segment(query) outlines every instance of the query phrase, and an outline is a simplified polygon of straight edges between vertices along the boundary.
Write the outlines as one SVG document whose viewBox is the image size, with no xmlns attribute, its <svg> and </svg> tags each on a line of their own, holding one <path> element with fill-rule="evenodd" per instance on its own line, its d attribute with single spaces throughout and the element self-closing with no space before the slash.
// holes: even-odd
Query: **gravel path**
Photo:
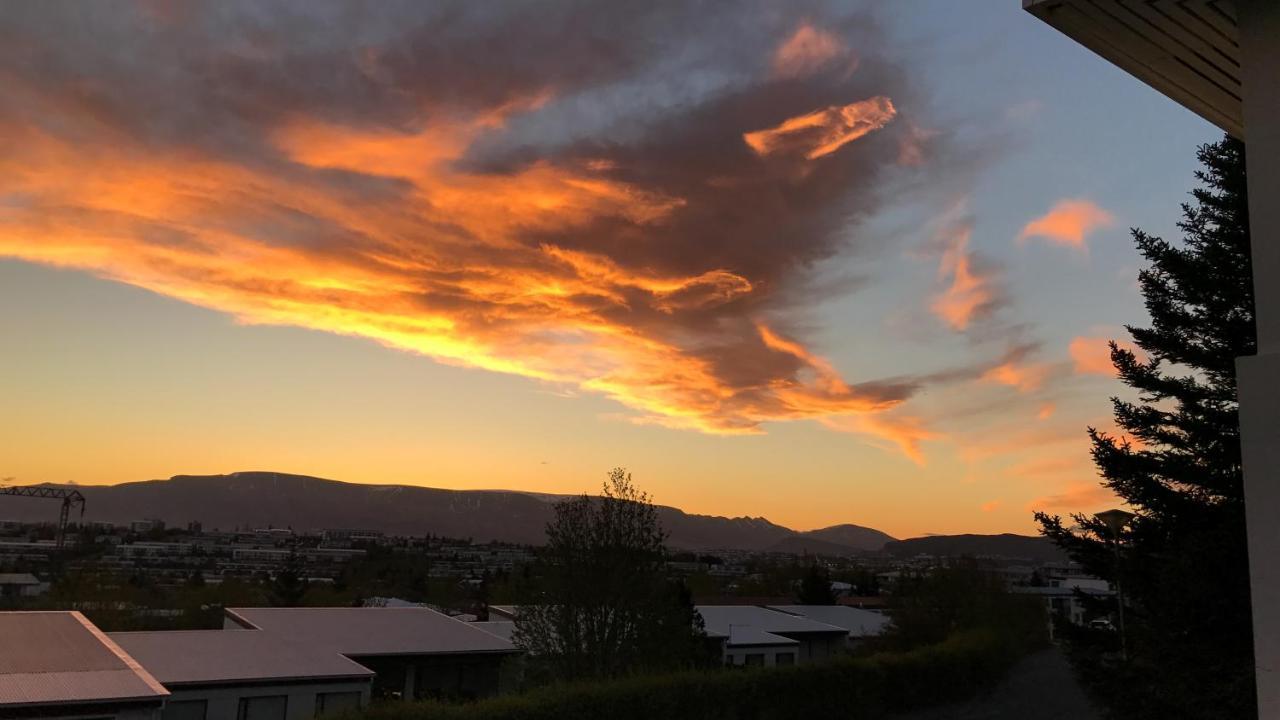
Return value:
<svg viewBox="0 0 1280 720">
<path fill-rule="evenodd" d="M 991 692 L 962 703 L 933 708 L 895 717 L 895 720 L 1025 720 L 1031 718 L 1038 720 L 1098 720 L 1101 716 L 1093 707 L 1076 681 L 1067 660 L 1057 647 L 1031 654 L 1012 668 L 1002 683 Z"/>
</svg>

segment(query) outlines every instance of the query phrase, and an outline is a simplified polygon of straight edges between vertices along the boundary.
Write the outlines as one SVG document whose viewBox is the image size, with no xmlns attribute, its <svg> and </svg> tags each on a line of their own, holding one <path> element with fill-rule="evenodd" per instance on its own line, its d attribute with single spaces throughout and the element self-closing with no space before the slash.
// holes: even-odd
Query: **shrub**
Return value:
<svg viewBox="0 0 1280 720">
<path fill-rule="evenodd" d="M 636 676 L 608 681 L 551 685 L 525 693 L 466 704 L 427 702 L 378 704 L 365 711 L 361 720 L 650 720 L 768 720 L 820 714 L 854 719 L 882 717 L 885 713 L 965 698 L 994 684 L 1009 666 L 1031 646 L 1032 642 L 1011 632 L 976 630 L 959 633 L 944 642 L 905 652 L 883 653 L 862 658 L 847 657 L 820 664 L 786 667 L 689 671 L 663 675 Z"/>
</svg>

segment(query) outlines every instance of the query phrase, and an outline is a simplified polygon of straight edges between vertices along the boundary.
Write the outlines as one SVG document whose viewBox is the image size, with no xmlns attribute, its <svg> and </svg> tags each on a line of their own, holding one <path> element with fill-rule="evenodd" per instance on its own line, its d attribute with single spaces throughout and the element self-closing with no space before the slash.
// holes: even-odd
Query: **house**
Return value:
<svg viewBox="0 0 1280 720">
<path fill-rule="evenodd" d="M 847 632 L 846 643 L 850 648 L 861 644 L 866 638 L 878 636 L 884 633 L 890 623 L 890 619 L 882 613 L 841 605 L 770 605 L 769 609 L 779 611 L 843 629 Z"/>
<path fill-rule="evenodd" d="M 33 575 L 28 573 L 0 573 L 0 598 L 32 597 L 42 594 L 48 590 L 48 583 L 43 583 Z"/>
<path fill-rule="evenodd" d="M 503 663 L 520 653 L 510 641 L 428 608 L 385 608 L 237 608 L 225 610 L 224 628 L 228 631 L 261 632 L 284 639 L 303 639 L 313 651 L 330 651 L 344 656 L 375 672 L 372 697 L 426 698 L 443 696 L 469 698 L 491 696 L 503 689 Z"/>
<path fill-rule="evenodd" d="M 92 718 L 96 720 L 157 720 L 169 693 L 148 671 L 78 612 L 0 612 L 0 718 Z"/>
<path fill-rule="evenodd" d="M 849 630 L 799 616 L 758 606 L 714 605 L 699 605 L 695 608 L 701 616 L 708 636 L 723 640 L 725 663 L 737 665 L 747 664 L 778 665 L 813 662 L 834 656 L 845 650 Z"/>
<path fill-rule="evenodd" d="M 1280 4 L 1272 0 L 1148 0 L 1142 2 L 1101 4 L 1091 0 L 1023 0 L 1024 9 L 1157 91 L 1246 143 L 1251 249 L 1258 353 L 1236 359 L 1236 371 L 1252 601 L 1258 713 L 1259 718 L 1280 718 L 1280 564 L 1273 559 L 1280 553 L 1280 484 L 1273 481 L 1280 472 L 1280 204 L 1274 201 L 1280 194 Z"/>
<path fill-rule="evenodd" d="M 170 694 L 160 720 L 309 720 L 324 715 L 368 705 L 374 672 L 336 652 L 315 649 L 303 639 L 294 640 L 270 633 L 217 630 L 126 632 L 107 634 L 110 639 L 151 672 Z"/>
</svg>

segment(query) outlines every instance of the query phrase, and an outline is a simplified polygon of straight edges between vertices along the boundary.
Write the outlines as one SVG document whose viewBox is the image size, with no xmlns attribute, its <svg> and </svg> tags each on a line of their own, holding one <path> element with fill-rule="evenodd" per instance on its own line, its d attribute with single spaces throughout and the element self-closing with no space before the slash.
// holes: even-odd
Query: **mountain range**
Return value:
<svg viewBox="0 0 1280 720">
<path fill-rule="evenodd" d="M 299 530 L 342 528 L 372 530 L 395 535 L 428 535 L 540 545 L 555 502 L 564 496 L 504 490 L 449 490 L 414 486 L 357 484 L 291 474 L 253 471 L 216 475 L 180 475 L 170 478 L 105 486 L 75 485 L 86 498 L 86 520 L 122 524 L 144 518 L 158 518 L 177 528 L 197 520 L 207 529 L 289 527 Z M 658 513 L 672 547 L 691 550 L 721 548 L 831 555 L 849 555 L 886 550 L 913 555 L 943 547 L 937 536 L 900 541 L 877 529 L 848 524 L 800 532 L 759 517 L 726 517 L 692 514 L 673 507 L 659 506 Z M 1037 558 L 1046 542 L 1041 538 L 1014 536 L 953 536 L 973 538 L 997 538 L 988 542 L 968 541 L 975 551 L 995 555 L 1002 546 L 1019 550 L 1002 554 Z M 0 499 L 0 518 L 30 522 L 53 519 L 57 511 L 48 504 L 24 498 L 4 497 Z M 919 550 L 912 544 L 925 541 Z"/>
</svg>

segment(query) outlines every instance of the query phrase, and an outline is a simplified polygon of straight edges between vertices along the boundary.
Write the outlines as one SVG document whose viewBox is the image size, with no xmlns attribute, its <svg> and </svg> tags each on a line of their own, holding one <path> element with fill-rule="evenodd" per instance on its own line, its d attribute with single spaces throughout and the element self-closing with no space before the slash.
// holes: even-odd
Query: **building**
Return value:
<svg viewBox="0 0 1280 720">
<path fill-rule="evenodd" d="M 708 637 L 724 640 L 725 664 L 744 665 L 783 665 L 819 661 L 842 653 L 847 645 L 848 630 L 792 614 L 758 606 L 716 605 L 699 605 L 695 608 L 702 618 Z"/>
<path fill-rule="evenodd" d="M 96 720 L 157 720 L 169 693 L 151 674 L 78 612 L 0 612 L 0 710 L 0 718 L 92 718 Z"/>
<path fill-rule="evenodd" d="M 40 581 L 37 577 L 28 573 L 0 573 L 0 598 L 32 597 L 40 595 L 48 590 L 49 585 Z"/>
<path fill-rule="evenodd" d="M 882 613 L 841 605 L 770 605 L 769 609 L 779 611 L 843 629 L 847 632 L 846 644 L 852 647 L 859 645 L 868 638 L 878 636 L 884 633 L 890 624 L 890 619 Z"/>
<path fill-rule="evenodd" d="M 1248 196 L 1257 343 L 1257 354 L 1236 360 L 1252 597 L 1253 631 L 1259 718 L 1280 718 L 1280 565 L 1273 560 L 1280 554 L 1280 484 L 1273 481 L 1280 472 L 1280 202 L 1280 81 L 1280 4 L 1273 0 L 1147 0 L 1119 3 L 1099 3 L 1094 0 L 1022 0 L 1027 11 L 1171 99 L 1247 143 Z"/>
<path fill-rule="evenodd" d="M 503 690 L 503 664 L 520 653 L 511 642 L 461 621 L 426 608 L 227 608 L 224 626 L 229 631 L 260 632 L 281 638 L 305 638 L 308 648 L 340 654 L 377 673 L 372 688 L 373 697 L 427 698 L 432 697 L 476 698 L 494 695 Z"/>
<path fill-rule="evenodd" d="M 216 630 L 133 632 L 112 633 L 107 636 L 150 671 L 170 694 L 161 716 L 162 720 L 308 720 L 332 713 L 366 706 L 370 700 L 374 672 L 338 653 L 314 649 L 303 639 L 298 643 L 271 633 Z"/>
</svg>

